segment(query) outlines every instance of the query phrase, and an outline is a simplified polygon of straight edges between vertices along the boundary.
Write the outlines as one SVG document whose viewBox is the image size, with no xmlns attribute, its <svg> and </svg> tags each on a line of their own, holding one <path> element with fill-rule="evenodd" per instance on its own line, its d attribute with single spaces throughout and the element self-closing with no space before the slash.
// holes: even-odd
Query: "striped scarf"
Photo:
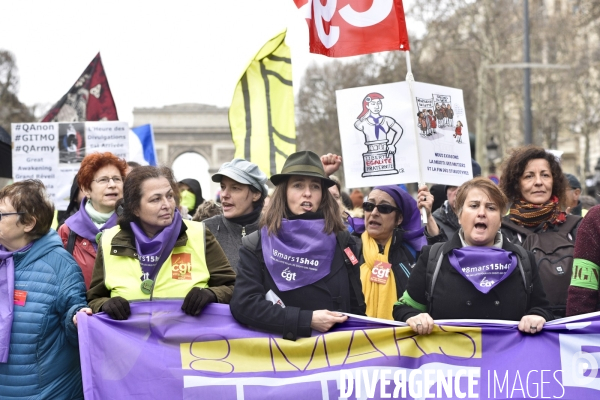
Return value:
<svg viewBox="0 0 600 400">
<path fill-rule="evenodd" d="M 547 230 L 552 225 L 556 225 L 564 223 L 566 220 L 566 213 L 561 210 L 559 205 L 557 196 L 553 196 L 546 203 L 540 204 L 533 204 L 521 199 L 514 202 L 509 211 L 509 219 L 519 225 L 531 228 L 541 226 L 542 232 Z"/>
</svg>

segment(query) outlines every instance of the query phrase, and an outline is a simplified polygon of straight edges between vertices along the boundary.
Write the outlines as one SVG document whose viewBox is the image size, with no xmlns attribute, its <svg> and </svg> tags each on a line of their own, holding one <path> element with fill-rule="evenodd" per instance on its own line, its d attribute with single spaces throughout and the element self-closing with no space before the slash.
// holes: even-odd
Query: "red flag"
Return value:
<svg viewBox="0 0 600 400">
<path fill-rule="evenodd" d="M 70 122 L 112 120 L 118 120 L 117 110 L 111 93 L 101 60 L 100 53 L 98 53 L 69 91 L 54 105 L 42 120 L 41 122 Z"/>
<path fill-rule="evenodd" d="M 409 43 L 402 0 L 294 0 L 297 7 L 304 11 L 309 26 L 310 44 L 310 52 L 331 57 L 343 57 L 385 51 L 400 50 L 409 51 Z"/>
</svg>

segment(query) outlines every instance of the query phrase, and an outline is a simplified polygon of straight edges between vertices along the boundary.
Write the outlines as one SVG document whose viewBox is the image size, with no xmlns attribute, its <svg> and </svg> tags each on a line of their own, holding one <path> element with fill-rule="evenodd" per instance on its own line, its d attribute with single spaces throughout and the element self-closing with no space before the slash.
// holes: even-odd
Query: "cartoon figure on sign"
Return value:
<svg viewBox="0 0 600 400">
<path fill-rule="evenodd" d="M 436 120 L 433 114 L 433 110 L 429 109 L 428 112 L 428 117 L 430 122 L 431 130 L 431 134 L 435 134 L 437 133 L 436 130 L 437 125 Z"/>
<path fill-rule="evenodd" d="M 443 128 L 444 127 L 443 122 L 444 114 L 441 108 L 439 103 L 436 103 L 435 110 L 435 116 L 437 120 L 437 126 L 438 124 L 440 128 Z"/>
<path fill-rule="evenodd" d="M 447 105 L 445 114 L 447 119 L 447 123 L 451 126 L 453 124 L 453 120 L 454 112 L 451 107 L 450 103 L 447 104 Z"/>
<path fill-rule="evenodd" d="M 462 143 L 462 129 L 463 123 L 462 125 L 461 121 L 457 121 L 456 127 L 455 129 L 455 133 L 454 137 L 456 138 L 457 143 Z"/>
<path fill-rule="evenodd" d="M 426 134 L 427 128 L 426 121 L 424 115 L 425 114 L 421 111 L 417 113 L 418 121 L 418 125 L 421 131 L 421 137 L 425 137 L 428 135 Z"/>
<path fill-rule="evenodd" d="M 393 174 L 399 173 L 395 168 L 395 161 L 396 145 L 402 136 L 403 132 L 403 128 L 390 116 L 381 115 L 382 105 L 381 101 L 384 97 L 378 93 L 369 93 L 363 100 L 362 104 L 363 109 L 354 125 L 356 129 L 362 132 L 365 137 L 365 144 L 369 150 L 363 154 L 364 170 L 362 177 Z"/>
</svg>

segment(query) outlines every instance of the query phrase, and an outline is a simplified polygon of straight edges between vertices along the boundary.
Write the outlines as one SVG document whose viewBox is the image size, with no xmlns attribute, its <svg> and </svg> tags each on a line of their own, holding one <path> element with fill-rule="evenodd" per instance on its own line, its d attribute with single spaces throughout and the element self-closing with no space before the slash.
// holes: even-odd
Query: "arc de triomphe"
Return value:
<svg viewBox="0 0 600 400">
<path fill-rule="evenodd" d="M 177 157 L 185 153 L 196 153 L 205 158 L 209 166 L 208 174 L 212 175 L 217 172 L 221 164 L 233 159 L 235 151 L 228 120 L 228 108 L 222 108 L 210 105 L 186 103 L 166 106 L 159 108 L 134 108 L 134 126 L 152 124 L 154 133 L 157 156 L 159 165 L 171 166 Z M 211 181 L 210 193 L 215 194 L 219 189 L 218 184 Z"/>
</svg>

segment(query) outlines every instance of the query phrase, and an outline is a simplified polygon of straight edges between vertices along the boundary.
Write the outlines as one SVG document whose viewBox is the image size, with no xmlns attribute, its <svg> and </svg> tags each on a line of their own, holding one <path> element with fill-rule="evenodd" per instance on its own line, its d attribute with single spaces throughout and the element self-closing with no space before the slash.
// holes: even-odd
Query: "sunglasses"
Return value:
<svg viewBox="0 0 600 400">
<path fill-rule="evenodd" d="M 395 211 L 401 212 L 402 211 L 398 208 L 387 204 L 381 204 L 377 205 L 373 203 L 369 202 L 364 202 L 362 206 L 363 210 L 367 212 L 372 212 L 376 207 L 380 214 L 389 214 Z"/>
</svg>

